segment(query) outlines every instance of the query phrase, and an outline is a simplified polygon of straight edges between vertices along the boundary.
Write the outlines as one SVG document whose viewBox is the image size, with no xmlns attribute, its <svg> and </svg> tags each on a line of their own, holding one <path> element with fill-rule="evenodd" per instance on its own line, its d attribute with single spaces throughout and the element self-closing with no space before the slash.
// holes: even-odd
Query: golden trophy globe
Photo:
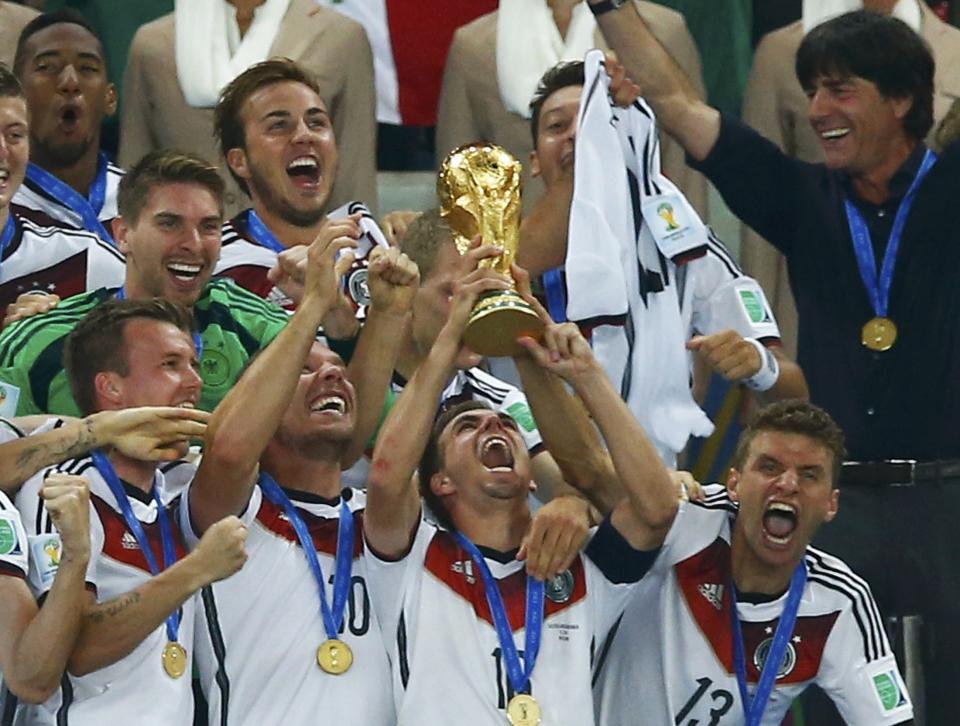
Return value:
<svg viewBox="0 0 960 726">
<path fill-rule="evenodd" d="M 519 246 L 521 165 L 511 154 L 501 147 L 490 143 L 474 143 L 459 147 L 450 153 L 442 163 L 438 176 L 437 187 L 442 217 L 452 231 L 455 244 L 461 255 L 467 252 L 474 237 L 479 234 L 484 244 L 496 244 L 504 249 L 500 257 L 481 260 L 480 267 L 488 267 L 512 280 L 511 267 Z M 522 350 L 515 340 L 526 335 L 540 340 L 545 326 L 537 314 L 517 292 L 514 284 L 514 289 L 491 292 L 481 296 L 474 307 L 464 335 L 464 344 L 473 351 L 484 356 L 512 356 Z"/>
</svg>

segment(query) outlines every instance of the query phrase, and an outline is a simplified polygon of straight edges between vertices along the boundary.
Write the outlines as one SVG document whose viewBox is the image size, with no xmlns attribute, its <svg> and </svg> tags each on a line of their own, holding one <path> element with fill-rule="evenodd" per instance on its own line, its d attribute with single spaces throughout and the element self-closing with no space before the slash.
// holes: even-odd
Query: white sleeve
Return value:
<svg viewBox="0 0 960 726">
<path fill-rule="evenodd" d="M 189 485 L 179 498 L 178 511 L 179 524 L 188 549 L 193 550 L 199 542 L 202 535 L 194 530 L 190 513 L 190 492 Z M 243 512 L 238 516 L 245 526 L 249 528 L 255 519 L 261 505 L 263 497 L 260 487 L 256 485 L 251 492 L 250 498 Z"/>
<path fill-rule="evenodd" d="M 25 436 L 25 434 L 11 419 L 0 417 L 0 444 L 1 444 L 16 440 Z"/>
<path fill-rule="evenodd" d="M 698 334 L 708 335 L 732 329 L 744 337 L 759 339 L 779 339 L 780 333 L 771 308 L 761 287 L 754 279 L 742 273 L 726 250 L 716 238 L 712 238 L 706 254 L 702 257 L 689 262 L 688 279 L 693 281 L 692 304 L 693 309 L 692 326 Z"/>
<path fill-rule="evenodd" d="M 846 723 L 855 726 L 883 726 L 899 724 L 913 717 L 912 703 L 894 657 L 889 647 L 885 633 L 880 629 L 880 642 L 876 648 L 882 656 L 868 661 L 867 647 L 852 608 L 847 608 L 839 617 L 825 646 L 823 663 L 815 681 L 833 700 Z"/>
<path fill-rule="evenodd" d="M 528 450 L 532 451 L 542 445 L 542 438 L 534 418 L 525 394 L 517 388 L 511 386 L 511 390 L 507 393 L 502 404 L 504 411 L 510 415 L 517 423 Z"/>
<path fill-rule="evenodd" d="M 727 494 L 724 486 L 716 484 L 704 486 L 704 501 L 700 503 L 681 501 L 677 513 L 651 570 L 661 572 L 672 567 L 679 562 L 700 551 L 716 540 L 727 527 L 726 524 L 732 513 L 733 505 Z"/>
<path fill-rule="evenodd" d="M 29 547 L 29 567 L 28 584 L 34 596 L 38 599 L 50 590 L 57 574 L 62 553 L 62 541 L 40 495 L 40 490 L 45 477 L 50 470 L 44 470 L 28 480 L 21 489 L 17 497 L 17 506 L 23 516 Z M 86 582 L 96 588 L 96 564 L 104 545 L 104 534 L 102 525 L 92 502 L 89 507 L 91 550 L 86 572 Z"/>
<path fill-rule="evenodd" d="M 0 490 L 0 575 L 7 575 L 26 578 L 29 566 L 28 557 L 28 539 L 19 512 L 5 494 Z"/>
<path fill-rule="evenodd" d="M 383 640 L 388 652 L 393 653 L 400 619 L 408 604 L 409 618 L 415 618 L 427 549 L 438 530 L 437 526 L 421 518 L 410 551 L 400 560 L 385 560 L 376 555 L 365 541 L 363 555 L 371 602 L 379 622 Z M 416 620 L 408 620 L 406 627 L 409 646 L 412 652 L 413 645 L 412 640 L 416 632 Z"/>
</svg>

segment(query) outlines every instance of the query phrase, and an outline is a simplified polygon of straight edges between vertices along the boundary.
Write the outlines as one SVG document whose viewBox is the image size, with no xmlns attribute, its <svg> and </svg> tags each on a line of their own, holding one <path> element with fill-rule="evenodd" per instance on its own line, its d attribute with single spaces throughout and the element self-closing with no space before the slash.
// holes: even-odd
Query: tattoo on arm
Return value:
<svg viewBox="0 0 960 726">
<path fill-rule="evenodd" d="M 134 591 L 124 595 L 117 599 L 104 604 L 86 615 L 91 622 L 98 624 L 111 617 L 115 617 L 136 604 L 140 601 L 141 597 L 140 592 Z"/>
<path fill-rule="evenodd" d="M 88 418 L 80 421 L 75 431 L 64 432 L 61 428 L 50 432 L 52 440 L 28 444 L 15 459 L 16 472 L 14 478 L 22 482 L 44 467 L 60 463 L 65 460 L 85 453 L 96 445 L 96 437 L 93 430 L 93 423 Z M 29 442 L 29 436 L 25 441 Z"/>
</svg>

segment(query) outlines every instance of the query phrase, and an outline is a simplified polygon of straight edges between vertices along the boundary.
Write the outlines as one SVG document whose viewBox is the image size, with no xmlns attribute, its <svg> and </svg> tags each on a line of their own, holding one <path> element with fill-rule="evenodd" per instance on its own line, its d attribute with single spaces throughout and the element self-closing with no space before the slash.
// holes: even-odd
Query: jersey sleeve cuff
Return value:
<svg viewBox="0 0 960 726">
<path fill-rule="evenodd" d="M 638 582 L 653 567 L 661 548 L 647 551 L 637 550 L 632 547 L 613 525 L 608 514 L 599 526 L 584 552 L 609 581 L 615 584 L 622 584 Z"/>
</svg>

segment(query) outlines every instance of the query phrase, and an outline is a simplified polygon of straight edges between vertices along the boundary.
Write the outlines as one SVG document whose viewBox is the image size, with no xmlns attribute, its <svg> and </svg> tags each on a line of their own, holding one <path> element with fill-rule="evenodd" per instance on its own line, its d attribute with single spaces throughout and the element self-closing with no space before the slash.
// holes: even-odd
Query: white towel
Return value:
<svg viewBox="0 0 960 726">
<path fill-rule="evenodd" d="M 804 33 L 808 32 L 815 27 L 832 18 L 851 11 L 863 9 L 863 0 L 803 0 L 802 15 Z M 917 32 L 921 31 L 922 17 L 922 12 L 917 0 L 899 0 L 893 9 L 892 15 L 903 21 Z"/>
<path fill-rule="evenodd" d="M 497 21 L 496 58 L 498 83 L 502 100 L 508 111 L 530 118 L 529 104 L 542 74 L 561 61 L 581 59 L 594 45 L 595 21 L 586 3 L 582 1 L 574 8 L 570 25 L 565 38 L 561 37 L 546 0 L 500 0 Z"/>
<path fill-rule="evenodd" d="M 689 382 L 689 358 L 685 347 L 688 331 L 682 319 L 674 259 L 707 244 L 707 230 L 680 193 L 660 175 L 655 116 L 643 101 L 626 110 L 611 106 L 608 80 L 601 51 L 591 51 L 586 58 L 586 82 L 581 102 L 575 153 L 575 181 L 566 264 L 569 319 L 582 323 L 610 317 L 624 317 L 624 326 L 603 325 L 594 329 L 593 348 L 601 364 L 668 464 L 672 464 L 690 435 L 707 436 L 714 426 L 692 398 Z M 677 219 L 687 222 L 685 235 L 679 243 L 666 238 L 660 246 L 645 219 L 637 233 L 634 226 L 635 213 L 657 199 L 669 199 L 685 211 L 675 210 Z M 646 292 L 646 270 L 662 276 L 665 265 L 668 285 L 660 292 Z M 630 173 L 636 177 L 640 195 L 631 194 Z M 653 206 L 656 224 L 667 224 Z"/>
<path fill-rule="evenodd" d="M 252 65 L 267 59 L 281 23 L 291 0 L 267 0 L 256 9 L 253 21 L 234 52 L 230 48 L 230 28 L 240 38 L 234 8 L 224 0 L 176 0 L 175 9 L 176 64 L 179 83 L 188 104 L 194 107 L 214 107 L 222 89 L 234 78 Z"/>
</svg>

